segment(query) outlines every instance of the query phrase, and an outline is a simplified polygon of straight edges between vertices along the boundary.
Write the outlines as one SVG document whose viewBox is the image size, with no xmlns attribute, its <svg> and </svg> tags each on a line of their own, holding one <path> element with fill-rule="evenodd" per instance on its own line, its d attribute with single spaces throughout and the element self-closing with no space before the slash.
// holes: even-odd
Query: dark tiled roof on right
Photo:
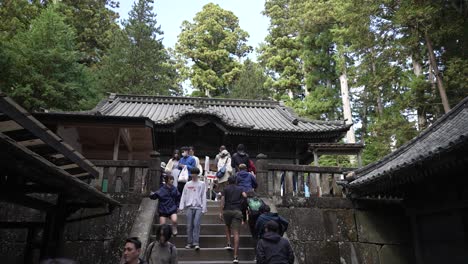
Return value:
<svg viewBox="0 0 468 264">
<path fill-rule="evenodd" d="M 347 188 L 356 189 L 364 188 L 379 179 L 402 171 L 418 162 L 421 162 L 430 158 L 457 147 L 468 142 L 468 96 L 449 112 L 443 116 L 431 126 L 425 130 L 419 135 L 395 151 L 386 156 L 382 159 L 363 168 L 355 171 L 355 175 L 356 179 L 348 184 Z"/>
</svg>

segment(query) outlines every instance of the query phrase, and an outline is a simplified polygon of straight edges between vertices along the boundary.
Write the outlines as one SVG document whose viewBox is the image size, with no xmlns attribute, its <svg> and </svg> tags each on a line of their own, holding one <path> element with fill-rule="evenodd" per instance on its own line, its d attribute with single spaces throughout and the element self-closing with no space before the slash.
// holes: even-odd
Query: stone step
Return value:
<svg viewBox="0 0 468 264">
<path fill-rule="evenodd" d="M 202 222 L 200 229 L 200 235 L 221 235 L 225 234 L 225 225 L 223 224 L 205 224 Z M 187 226 L 184 224 L 179 224 L 178 227 L 178 235 L 187 235 Z M 245 225 L 241 227 L 240 235 L 250 235 L 250 231 L 247 225 Z M 154 236 L 156 233 L 157 227 L 160 225 L 156 224 L 153 224 L 153 228 L 152 233 Z"/>
<path fill-rule="evenodd" d="M 224 248 L 226 245 L 226 239 L 225 235 L 200 235 L 200 245 L 204 247 L 217 248 Z M 240 235 L 240 247 L 252 247 L 252 248 L 256 246 L 255 242 L 250 235 Z M 183 248 L 186 244 L 187 236 L 185 235 L 179 235 L 176 237 L 172 237 L 170 241 L 174 244 L 179 248 Z M 151 235 L 150 240 L 154 241 L 156 237 L 155 235 Z M 235 241 L 231 237 L 231 244 Z"/>
<path fill-rule="evenodd" d="M 211 261 L 201 261 L 195 260 L 197 261 L 180 261 L 177 263 L 182 264 L 225 264 L 232 263 L 232 260 L 222 261 L 223 260 Z M 243 259 L 242 264 L 254 264 L 258 262 L 254 261 L 250 261 L 244 260 Z"/>
<path fill-rule="evenodd" d="M 228 250 L 221 248 L 206 248 L 202 247 L 198 251 L 193 249 L 177 248 L 178 258 L 179 261 L 196 261 L 192 263 L 201 263 L 201 261 L 216 261 L 213 263 L 222 263 L 222 261 L 230 261 L 232 264 L 233 256 L 233 250 Z M 243 262 L 244 261 L 253 261 L 255 257 L 254 248 L 239 248 L 239 260 Z"/>
<path fill-rule="evenodd" d="M 201 223 L 204 224 L 220 224 L 224 223 L 220 220 L 219 216 L 219 212 L 215 213 L 214 212 L 212 213 L 209 212 L 208 214 L 202 215 L 201 219 Z M 187 222 L 187 218 L 185 214 L 180 214 L 182 215 L 178 215 L 178 222 L 182 224 Z"/>
<path fill-rule="evenodd" d="M 212 208 L 219 208 L 220 204 L 220 202 L 210 201 L 212 202 L 207 202 L 207 207 Z"/>
</svg>

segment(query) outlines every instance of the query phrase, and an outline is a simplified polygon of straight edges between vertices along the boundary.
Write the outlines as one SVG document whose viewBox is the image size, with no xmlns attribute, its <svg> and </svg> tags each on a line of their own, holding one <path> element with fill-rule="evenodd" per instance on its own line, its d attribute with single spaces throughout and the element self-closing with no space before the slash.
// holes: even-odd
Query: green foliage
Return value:
<svg viewBox="0 0 468 264">
<path fill-rule="evenodd" d="M 104 55 L 110 47 L 113 33 L 118 27 L 116 20 L 119 15 L 109 8 L 118 7 L 118 2 L 111 0 L 61 0 L 58 11 L 64 15 L 66 23 L 74 28 L 76 33 L 76 47 L 81 53 L 80 62 L 90 66 L 96 65 Z"/>
<path fill-rule="evenodd" d="M 247 59 L 244 63 L 237 79 L 233 81 L 232 85 L 230 87 L 230 92 L 229 97 L 234 98 L 241 99 L 245 99 L 266 100 L 271 98 L 273 93 L 269 88 L 264 86 L 264 84 L 268 78 L 265 74 L 263 68 L 259 65 L 251 60 Z"/>
<path fill-rule="evenodd" d="M 41 10 L 42 6 L 39 1 L 17 0 L 2 0 L 0 3 L 0 41 L 4 41 L 9 40 L 19 32 L 27 30 L 32 19 L 36 18 L 39 14 Z"/>
<path fill-rule="evenodd" d="M 265 11 L 262 13 L 270 18 L 270 25 L 268 31 L 269 33 L 265 39 L 265 42 L 258 48 L 259 60 L 262 66 L 266 68 L 270 76 L 265 85 L 274 89 L 276 94 L 276 99 L 291 92 L 294 96 L 302 93 L 302 88 L 304 84 L 303 67 L 301 60 L 302 44 L 298 39 L 298 29 L 293 26 L 295 18 L 289 7 L 290 1 L 286 0 L 272 0 L 265 2 Z"/>
<path fill-rule="evenodd" d="M 193 87 L 206 95 L 211 95 L 216 96 L 228 94 L 227 87 L 234 81 L 241 70 L 241 64 L 238 62 L 243 58 L 251 51 L 251 47 L 246 44 L 248 33 L 240 28 L 238 18 L 230 11 L 224 10 L 211 2 L 203 7 L 202 11 L 198 12 L 192 22 L 184 21 L 181 27 L 182 31 L 178 38 L 176 46 L 176 51 L 184 61 L 184 64 L 179 64 L 181 72 L 185 73 L 184 77 L 190 79 L 191 83 Z M 185 63 L 189 63 L 186 69 Z"/>
<path fill-rule="evenodd" d="M 110 50 L 104 57 L 100 68 L 99 77 L 99 86 L 103 92 L 111 92 L 137 94 L 152 95 L 164 95 L 179 94 L 181 89 L 178 83 L 178 75 L 175 68 L 175 63 L 169 56 L 162 43 L 161 36 L 163 33 L 157 24 L 156 15 L 152 11 L 153 0 L 140 0 L 134 3 L 133 8 L 129 14 L 129 19 L 123 23 L 124 30 L 114 30 L 112 44 Z"/>
<path fill-rule="evenodd" d="M 94 92 L 93 88 L 92 76 L 86 67 L 78 63 L 80 55 L 75 48 L 75 34 L 73 29 L 64 22 L 65 18 L 56 10 L 56 6 L 50 4 L 36 19 L 32 20 L 28 28 L 19 32 L 7 43 L 3 43 L 2 60 L 7 61 L 9 66 L 7 75 L 1 76 L 6 88 L 5 92 L 29 110 L 48 109 L 53 108 L 65 110 L 77 110 L 82 108 L 87 98 L 93 97 Z"/>
</svg>

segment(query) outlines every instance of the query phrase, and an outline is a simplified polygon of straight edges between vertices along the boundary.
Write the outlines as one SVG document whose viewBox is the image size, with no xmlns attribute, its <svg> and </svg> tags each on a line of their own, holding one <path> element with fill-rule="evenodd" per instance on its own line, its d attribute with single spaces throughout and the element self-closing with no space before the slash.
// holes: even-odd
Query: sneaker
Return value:
<svg viewBox="0 0 468 264">
<path fill-rule="evenodd" d="M 228 250 L 232 250 L 231 244 L 227 244 L 224 248 L 224 249 Z"/>
<path fill-rule="evenodd" d="M 198 245 L 196 245 L 195 248 L 195 250 L 198 250 L 196 251 L 200 250 L 200 246 Z"/>
<path fill-rule="evenodd" d="M 173 226 L 172 229 L 172 233 L 174 237 L 176 237 L 178 233 L 177 229 L 178 228 Z"/>
<path fill-rule="evenodd" d="M 191 249 L 192 247 L 192 245 L 188 244 L 185 246 L 185 249 Z"/>
<path fill-rule="evenodd" d="M 233 263 L 239 263 L 238 257 L 234 257 Z"/>
</svg>

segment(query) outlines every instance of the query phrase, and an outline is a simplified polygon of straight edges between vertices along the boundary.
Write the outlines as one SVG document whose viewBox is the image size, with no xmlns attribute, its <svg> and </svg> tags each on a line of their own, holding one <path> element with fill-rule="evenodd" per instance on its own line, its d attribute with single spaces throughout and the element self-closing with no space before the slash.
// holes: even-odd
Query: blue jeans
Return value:
<svg viewBox="0 0 468 264">
<path fill-rule="evenodd" d="M 189 244 L 195 246 L 199 245 L 200 227 L 200 221 L 202 213 L 202 209 L 200 208 L 194 208 L 190 207 L 192 208 L 187 208 L 186 212 L 187 220 L 187 244 Z"/>
</svg>

